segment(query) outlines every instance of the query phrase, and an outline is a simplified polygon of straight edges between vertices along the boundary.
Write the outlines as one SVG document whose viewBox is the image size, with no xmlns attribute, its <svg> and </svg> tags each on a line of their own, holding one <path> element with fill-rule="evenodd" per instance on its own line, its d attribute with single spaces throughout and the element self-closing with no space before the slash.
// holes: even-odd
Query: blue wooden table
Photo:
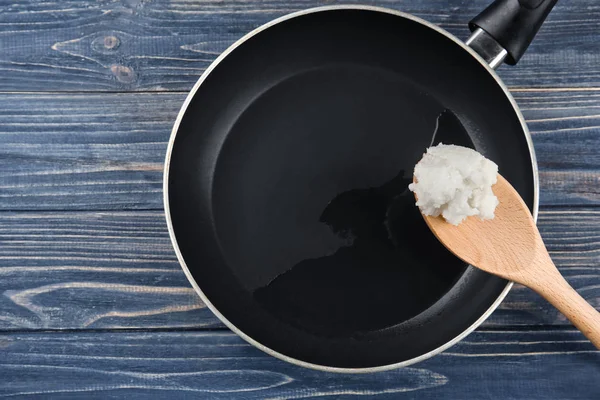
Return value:
<svg viewBox="0 0 600 400">
<path fill-rule="evenodd" d="M 342 375 L 322 373 L 289 365 L 252 348 L 225 328 L 200 302 L 179 267 L 165 228 L 161 192 L 162 164 L 171 127 L 187 92 L 213 59 L 236 39 L 253 28 L 285 13 L 313 6 L 339 3 L 333 0 L 60 0 L 0 0 L 0 397 L 47 398 L 139 398 L 284 399 L 292 398 L 461 399 L 600 399 L 600 353 L 558 313 L 536 295 L 518 285 L 484 326 L 445 353 L 409 368 L 371 375 Z M 600 309 L 600 5 L 597 0 L 560 1 L 519 66 L 498 70 L 523 110 L 534 138 L 541 174 L 541 209 L 539 225 L 554 260 L 569 282 L 590 302 Z M 464 39 L 467 35 L 466 22 L 489 2 L 485 0 L 383 0 L 363 2 L 399 9 L 430 20 Z"/>
</svg>

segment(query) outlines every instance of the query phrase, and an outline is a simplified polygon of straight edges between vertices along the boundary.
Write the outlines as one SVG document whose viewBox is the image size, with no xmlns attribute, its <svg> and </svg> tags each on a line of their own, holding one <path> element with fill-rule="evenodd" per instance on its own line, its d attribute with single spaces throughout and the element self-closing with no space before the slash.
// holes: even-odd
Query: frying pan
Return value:
<svg viewBox="0 0 600 400">
<path fill-rule="evenodd" d="M 303 366 L 336 372 L 368 372 L 409 365 L 437 354 L 466 336 L 486 319 L 510 290 L 511 283 L 463 264 L 444 249 L 430 233 L 406 189 L 414 166 L 429 145 L 441 142 L 473 147 L 496 163 L 536 215 L 538 204 L 538 174 L 530 134 L 515 102 L 493 69 L 504 61 L 512 65 L 518 61 L 556 1 L 499 0 L 470 22 L 473 33 L 466 45 L 447 32 L 419 18 L 393 10 L 361 6 L 320 7 L 284 16 L 251 32 L 226 50 L 205 72 L 187 98 L 175 123 L 166 156 L 164 198 L 169 232 L 183 270 L 203 301 L 226 325 L 250 343 L 272 355 Z"/>
</svg>

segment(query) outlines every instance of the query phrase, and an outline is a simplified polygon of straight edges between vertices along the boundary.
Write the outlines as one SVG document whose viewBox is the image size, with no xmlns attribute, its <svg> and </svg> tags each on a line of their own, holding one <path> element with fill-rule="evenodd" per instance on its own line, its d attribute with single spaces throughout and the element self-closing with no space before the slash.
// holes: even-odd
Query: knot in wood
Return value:
<svg viewBox="0 0 600 400">
<path fill-rule="evenodd" d="M 120 65 L 112 65 L 110 69 L 113 74 L 119 82 L 126 83 L 131 83 L 136 79 L 135 73 L 131 67 Z"/>
<path fill-rule="evenodd" d="M 114 50 L 118 48 L 120 44 L 120 40 L 117 36 L 109 35 L 111 36 L 106 36 L 103 41 L 104 47 L 108 50 Z"/>
</svg>

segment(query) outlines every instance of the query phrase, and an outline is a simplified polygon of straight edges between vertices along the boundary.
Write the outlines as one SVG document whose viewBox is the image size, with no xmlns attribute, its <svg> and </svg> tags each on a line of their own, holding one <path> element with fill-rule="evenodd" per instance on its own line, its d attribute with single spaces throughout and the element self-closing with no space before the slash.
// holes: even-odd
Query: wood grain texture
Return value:
<svg viewBox="0 0 600 400">
<path fill-rule="evenodd" d="M 223 326 L 202 303 L 189 284 L 178 264 L 170 243 L 163 214 L 158 212 L 44 212 L 0 213 L 0 331 L 22 330 L 174 328 L 212 328 Z M 592 304 L 600 310 L 600 209 L 553 210 L 541 212 L 539 227 L 555 262 L 568 281 Z M 569 324 L 561 314 L 530 290 L 517 285 L 499 308 L 486 323 L 487 327 L 514 325 L 552 325 L 563 326 Z"/>
<path fill-rule="evenodd" d="M 0 214 L 0 329 L 59 329 L 199 327 L 221 326 L 200 301 L 179 267 L 169 240 L 163 214 L 158 212 L 114 213 L 5 213 Z"/>
<path fill-rule="evenodd" d="M 332 375 L 294 367 L 263 354 L 223 328 L 190 287 L 174 256 L 161 210 L 162 206 L 162 163 L 171 127 L 187 92 L 217 55 L 249 30 L 286 13 L 318 5 L 341 4 L 339 0 L 200 0 L 0 0 L 0 167 L 0 397 L 32 398 L 231 399 L 373 398 L 382 399 L 599 399 L 600 356 L 580 333 L 569 328 L 564 317 L 529 290 L 517 285 L 482 329 L 442 355 L 414 367 L 373 375 Z M 595 0 L 560 1 L 519 66 L 498 70 L 508 85 L 520 90 L 514 93 L 532 130 L 541 170 L 541 204 L 554 207 L 543 209 L 539 225 L 552 256 L 566 278 L 594 306 L 600 310 L 600 209 L 590 207 L 600 205 L 600 8 Z M 444 27 L 461 38 L 467 38 L 466 22 L 490 0 L 369 0 L 364 3 L 408 11 Z M 532 325 L 551 330 L 530 331 Z M 535 90 L 530 88 L 581 88 Z"/>
<path fill-rule="evenodd" d="M 171 129 L 185 96 L 180 94 L 139 94 L 134 96 L 121 94 L 99 95 L 0 95 L 0 171 L 0 209 L 8 210 L 31 209 L 136 209 L 162 209 L 162 171 L 166 148 Z"/>
<path fill-rule="evenodd" d="M 310 7 L 345 3 L 337 0 L 304 0 L 291 2 L 281 0 L 209 1 L 165 0 L 68 0 L 59 2 L 46 0 L 1 0 L 0 6 L 0 91 L 77 91 L 188 90 L 216 56 L 241 36 L 258 26 L 284 14 Z M 515 87 L 600 86 L 600 11 L 595 0 L 579 0 L 575 2 L 559 2 L 518 67 L 504 68 L 499 72 L 508 85 Z M 463 39 L 468 37 L 467 22 L 488 4 L 489 0 L 433 0 L 429 1 L 371 0 L 362 3 L 387 7 L 411 13 L 437 24 Z"/>
<path fill-rule="evenodd" d="M 162 93 L 137 94 L 0 94 L 0 210 L 85 210 L 162 209 L 162 167 L 171 128 L 186 95 Z M 515 91 L 516 99 L 522 108 L 533 136 L 541 173 L 541 205 L 600 205 L 600 90 L 580 91 L 546 91 Z"/>
<path fill-rule="evenodd" d="M 300 368 L 271 357 L 252 347 L 230 332 L 207 332 L 67 333 L 12 334 L 0 336 L 1 355 L 0 360 L 0 397 L 87 399 L 125 398 L 132 399 L 270 399 L 274 400 L 318 398 L 353 399 L 365 398 L 386 399 L 505 399 L 524 400 L 553 399 L 570 400 L 581 399 L 592 400 L 600 397 L 600 386 L 596 383 L 600 370 L 600 356 L 578 331 L 567 330 L 532 332 L 476 332 L 444 353 L 414 366 L 376 374 L 332 374 Z"/>
</svg>

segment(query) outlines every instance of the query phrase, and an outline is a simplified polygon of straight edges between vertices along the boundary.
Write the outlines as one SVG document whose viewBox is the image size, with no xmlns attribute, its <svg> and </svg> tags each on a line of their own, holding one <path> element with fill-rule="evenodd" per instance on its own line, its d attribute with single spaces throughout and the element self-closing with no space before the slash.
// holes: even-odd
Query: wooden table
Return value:
<svg viewBox="0 0 600 400">
<path fill-rule="evenodd" d="M 561 315 L 530 291 L 517 286 L 483 327 L 443 354 L 410 368 L 372 375 L 342 375 L 322 373 L 289 365 L 254 349 L 225 328 L 201 303 L 180 269 L 168 238 L 163 214 L 161 190 L 162 164 L 172 124 L 187 92 L 213 59 L 242 34 L 273 18 L 295 10 L 338 1 L 228 0 L 64 0 L 58 1 L 0 0 L 0 307 L 0 396 L 47 398 L 169 398 L 260 399 L 316 398 L 449 399 L 600 399 L 600 355 Z M 541 208 L 539 226 L 556 263 L 572 285 L 590 302 L 600 308 L 600 4 L 597 0 L 560 1 L 519 66 L 498 70 L 523 110 L 534 138 L 541 174 Z M 364 2 L 403 10 L 427 19 L 465 39 L 467 21 L 487 4 L 487 0 L 385 0 Z"/>
</svg>

